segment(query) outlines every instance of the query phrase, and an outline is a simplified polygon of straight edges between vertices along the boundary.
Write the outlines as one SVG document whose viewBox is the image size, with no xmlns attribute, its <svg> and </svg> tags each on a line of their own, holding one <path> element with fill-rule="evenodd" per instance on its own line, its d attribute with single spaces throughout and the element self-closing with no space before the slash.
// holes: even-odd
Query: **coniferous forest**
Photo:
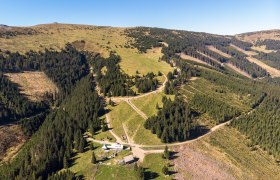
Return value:
<svg viewBox="0 0 280 180">
<path fill-rule="evenodd" d="M 177 97 L 176 97 L 174 101 L 169 100 L 165 97 L 162 99 L 163 103 L 163 109 L 159 110 L 156 116 L 153 116 L 149 118 L 145 121 L 145 128 L 150 129 L 152 133 L 157 135 L 161 140 L 162 142 L 167 143 L 173 142 L 176 141 L 181 141 L 189 139 L 191 135 L 191 131 L 195 129 L 195 127 L 193 124 L 193 118 L 194 114 L 191 110 L 188 104 L 187 104 L 181 99 Z"/>
<path fill-rule="evenodd" d="M 100 129 L 101 122 L 98 117 L 103 113 L 103 109 L 101 100 L 95 90 L 92 76 L 88 75 L 80 80 L 67 99 L 61 104 L 59 109 L 52 111 L 46 118 L 43 124 L 40 128 L 27 143 L 11 164 L 0 167 L 0 179 L 30 179 L 34 178 L 36 179 L 41 178 L 46 179 L 49 175 L 63 167 L 63 160 L 65 156 L 68 161 L 74 148 L 80 152 L 83 152 L 86 145 L 82 136 L 85 131 L 91 127 L 92 127 L 96 130 Z M 58 177 L 63 175 L 57 175 L 52 178 Z"/>
</svg>

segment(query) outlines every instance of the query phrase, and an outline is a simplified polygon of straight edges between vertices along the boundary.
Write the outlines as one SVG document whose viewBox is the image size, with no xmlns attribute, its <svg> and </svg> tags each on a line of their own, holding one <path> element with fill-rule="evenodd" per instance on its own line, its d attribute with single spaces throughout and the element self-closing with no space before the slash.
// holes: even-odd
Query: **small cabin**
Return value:
<svg viewBox="0 0 280 180">
<path fill-rule="evenodd" d="M 125 156 L 123 160 L 125 164 L 133 163 L 134 161 L 134 159 L 133 155 L 127 155 L 129 156 Z"/>
</svg>

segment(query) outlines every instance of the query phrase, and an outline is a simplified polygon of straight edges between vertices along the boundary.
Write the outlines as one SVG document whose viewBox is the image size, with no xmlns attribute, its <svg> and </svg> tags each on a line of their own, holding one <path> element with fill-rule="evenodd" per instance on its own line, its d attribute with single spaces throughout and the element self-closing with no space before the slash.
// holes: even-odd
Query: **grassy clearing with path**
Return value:
<svg viewBox="0 0 280 180">
<path fill-rule="evenodd" d="M 113 129 L 113 133 L 114 132 L 120 137 L 125 136 L 125 133 L 122 125 L 124 122 L 124 124 L 127 128 L 127 132 L 130 138 L 134 137 L 134 143 L 141 144 L 161 144 L 160 139 L 155 135 L 151 133 L 151 131 L 144 128 L 144 124 L 145 120 L 129 105 L 125 102 L 122 102 L 115 106 L 109 114 L 111 118 L 111 125 Z"/>
</svg>

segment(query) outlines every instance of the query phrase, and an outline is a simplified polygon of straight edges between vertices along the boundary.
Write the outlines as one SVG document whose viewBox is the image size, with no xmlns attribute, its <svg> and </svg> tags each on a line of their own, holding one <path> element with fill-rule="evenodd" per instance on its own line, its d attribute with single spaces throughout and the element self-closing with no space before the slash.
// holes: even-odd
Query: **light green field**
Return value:
<svg viewBox="0 0 280 180">
<path fill-rule="evenodd" d="M 114 107 L 110 113 L 111 122 L 113 130 L 117 135 L 121 137 L 125 135 L 125 133 L 122 124 L 124 124 L 127 129 L 127 132 L 131 140 L 132 139 L 133 139 L 135 143 L 140 144 L 149 144 L 147 145 L 154 144 L 161 144 L 160 139 L 155 135 L 151 133 L 151 131 L 144 128 L 144 124 L 145 120 L 134 110 L 125 102 L 121 102 L 120 104 Z"/>
<path fill-rule="evenodd" d="M 211 97 L 214 97 L 234 107 L 238 108 L 241 112 L 245 112 L 249 111 L 250 107 L 248 105 L 250 100 L 249 97 L 245 96 L 241 96 L 237 94 L 230 91 L 226 86 L 222 86 L 212 83 L 209 81 L 203 78 L 199 78 L 193 81 L 192 81 L 183 87 L 185 90 L 180 91 L 181 93 L 186 95 L 189 100 L 192 98 L 195 93 L 200 93 L 208 95 Z"/>
<path fill-rule="evenodd" d="M 141 165 L 145 168 L 147 168 L 147 171 L 146 169 L 147 174 L 155 173 L 155 178 L 152 179 L 171 179 L 174 177 L 172 176 L 165 176 L 162 172 L 162 170 L 163 166 L 168 164 L 168 161 L 162 158 L 162 154 L 148 154 L 144 159 L 143 165 Z M 173 168 L 171 167 L 169 167 L 169 171 L 173 171 Z"/>
<path fill-rule="evenodd" d="M 168 98 L 174 99 L 174 95 L 166 95 L 162 92 L 161 93 L 151 94 L 148 96 L 142 98 L 136 99 L 135 98 L 132 102 L 143 112 L 149 117 L 156 114 L 158 110 L 156 108 L 157 103 L 161 109 L 163 105 L 162 100 L 162 98 L 165 96 Z"/>
<path fill-rule="evenodd" d="M 160 47 L 150 50 L 145 54 L 139 54 L 137 49 L 123 47 L 130 42 L 127 41 L 133 42 L 133 39 L 129 38 L 124 35 L 125 28 L 100 27 L 79 25 L 57 24 L 48 24 L 44 25 L 34 26 L 33 28 L 41 33 L 34 35 L 21 35 L 9 38 L 10 39 L 0 38 L 0 49 L 15 52 L 17 51 L 23 53 L 30 50 L 39 51 L 44 51 L 45 48 L 58 50 L 64 47 L 67 42 L 72 43 L 76 41 L 84 40 L 86 45 L 80 50 L 85 50 L 93 52 L 99 52 L 103 57 L 108 57 L 110 51 L 116 51 L 122 58 L 120 65 L 123 70 L 130 75 L 135 75 L 137 69 L 142 75 L 151 72 L 156 73 L 160 71 L 166 74 L 173 69 L 168 64 L 162 61 L 158 63 L 158 58 L 162 55 Z"/>
<path fill-rule="evenodd" d="M 114 180 L 112 179 L 121 180 L 136 180 L 138 179 L 135 172 L 132 167 L 122 166 L 116 166 L 118 165 L 110 166 L 103 165 L 99 166 L 99 167 L 95 177 L 96 180 Z"/>
</svg>

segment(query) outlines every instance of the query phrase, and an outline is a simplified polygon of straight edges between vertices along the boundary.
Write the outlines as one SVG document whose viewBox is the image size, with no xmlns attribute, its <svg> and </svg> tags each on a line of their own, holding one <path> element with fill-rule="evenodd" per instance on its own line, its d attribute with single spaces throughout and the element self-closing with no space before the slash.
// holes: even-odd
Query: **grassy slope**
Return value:
<svg viewBox="0 0 280 180">
<path fill-rule="evenodd" d="M 124 28 L 101 27 L 77 25 L 55 24 L 50 24 L 48 25 L 43 25 L 32 27 L 41 33 L 31 36 L 23 35 L 12 37 L 8 39 L 0 38 L 0 49 L 4 50 L 17 51 L 23 53 L 30 50 L 38 51 L 47 48 L 59 49 L 64 47 L 66 43 L 83 40 L 85 41 L 85 45 L 83 49 L 94 52 L 98 52 L 105 57 L 108 56 L 110 51 L 116 51 L 122 58 L 120 65 L 123 70 L 130 75 L 134 75 L 137 69 L 142 75 L 152 71 L 156 74 L 159 70 L 165 73 L 167 73 L 173 69 L 165 62 L 158 62 L 158 58 L 162 55 L 160 49 L 149 50 L 147 54 L 139 54 L 136 49 L 126 48 L 123 46 L 129 41 L 134 41 L 124 35 Z"/>
<path fill-rule="evenodd" d="M 246 137 L 236 130 L 232 128 L 227 128 L 216 132 L 213 136 L 211 136 L 209 140 L 210 144 L 218 148 L 227 155 L 227 156 L 231 161 L 241 171 L 237 175 L 241 178 L 250 178 L 254 179 L 257 178 L 261 178 L 273 177 L 276 179 L 280 179 L 280 167 L 276 165 L 275 160 L 265 152 L 259 148 L 255 151 L 251 151 L 247 145 L 249 141 Z"/>
</svg>

